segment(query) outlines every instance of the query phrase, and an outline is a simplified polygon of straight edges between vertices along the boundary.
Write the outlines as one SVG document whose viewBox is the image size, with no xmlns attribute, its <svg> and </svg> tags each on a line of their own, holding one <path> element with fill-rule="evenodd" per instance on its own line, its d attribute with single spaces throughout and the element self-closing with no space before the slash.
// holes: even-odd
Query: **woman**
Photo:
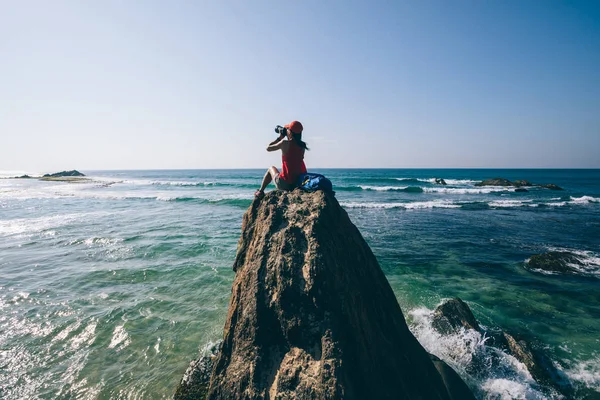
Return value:
<svg viewBox="0 0 600 400">
<path fill-rule="evenodd" d="M 256 191 L 255 197 L 263 197 L 266 186 L 273 180 L 277 189 L 284 190 L 292 190 L 296 187 L 297 181 L 300 175 L 306 172 L 306 168 L 303 160 L 305 151 L 308 150 L 307 144 L 302 140 L 303 125 L 297 121 L 293 121 L 289 124 L 284 126 L 285 131 L 281 132 L 279 138 L 269 144 L 267 148 L 269 152 L 278 150 L 282 150 L 282 169 L 281 174 L 275 166 L 271 166 L 267 171 L 263 179 L 262 184 L 260 189 Z"/>
</svg>

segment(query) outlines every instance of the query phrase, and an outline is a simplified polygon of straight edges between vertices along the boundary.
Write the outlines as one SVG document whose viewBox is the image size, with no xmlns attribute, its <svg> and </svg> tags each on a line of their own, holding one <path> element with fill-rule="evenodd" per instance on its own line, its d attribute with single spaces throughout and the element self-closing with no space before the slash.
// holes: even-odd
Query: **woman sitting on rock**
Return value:
<svg viewBox="0 0 600 400">
<path fill-rule="evenodd" d="M 293 190 L 297 185 L 297 181 L 300 175 L 306 172 L 306 168 L 303 160 L 305 151 L 308 150 L 307 144 L 302 140 L 303 125 L 298 121 L 294 121 L 283 127 L 277 127 L 275 131 L 280 133 L 279 137 L 268 145 L 267 150 L 270 152 L 278 150 L 282 150 L 282 171 L 280 172 L 275 166 L 271 166 L 267 171 L 263 179 L 262 184 L 260 189 L 256 191 L 255 197 L 263 197 L 265 188 L 272 180 L 278 190 Z"/>
</svg>

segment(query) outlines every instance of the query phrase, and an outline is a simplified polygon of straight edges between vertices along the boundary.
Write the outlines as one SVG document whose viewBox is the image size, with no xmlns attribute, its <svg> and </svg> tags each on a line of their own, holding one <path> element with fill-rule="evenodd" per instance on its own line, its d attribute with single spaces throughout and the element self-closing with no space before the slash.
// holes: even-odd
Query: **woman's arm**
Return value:
<svg viewBox="0 0 600 400">
<path fill-rule="evenodd" d="M 280 149 L 284 146 L 285 140 L 285 136 L 281 135 L 281 136 L 269 144 L 266 150 L 269 152 L 275 151 Z"/>
</svg>

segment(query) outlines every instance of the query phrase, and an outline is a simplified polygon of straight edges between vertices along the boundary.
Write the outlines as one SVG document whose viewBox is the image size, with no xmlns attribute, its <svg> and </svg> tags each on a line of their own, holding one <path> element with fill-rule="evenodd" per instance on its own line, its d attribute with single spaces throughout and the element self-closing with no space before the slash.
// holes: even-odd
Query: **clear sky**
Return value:
<svg viewBox="0 0 600 400">
<path fill-rule="evenodd" d="M 0 1 L 0 170 L 51 171 L 66 169 L 255 168 L 281 164 L 279 154 L 265 152 L 266 144 L 274 138 L 273 126 L 300 119 L 305 128 L 304 139 L 312 150 L 306 154 L 307 167 L 485 167 L 571 167 L 600 168 L 600 1 L 507 0 L 433 1 L 202 1 Z"/>
</svg>

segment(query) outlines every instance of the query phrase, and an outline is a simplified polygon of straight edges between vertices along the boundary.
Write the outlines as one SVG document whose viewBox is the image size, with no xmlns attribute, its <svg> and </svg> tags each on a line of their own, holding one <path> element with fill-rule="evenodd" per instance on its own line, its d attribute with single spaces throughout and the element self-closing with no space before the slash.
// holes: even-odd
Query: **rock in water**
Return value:
<svg viewBox="0 0 600 400">
<path fill-rule="evenodd" d="M 529 268 L 554 273 L 576 274 L 579 270 L 575 267 L 583 266 L 582 262 L 572 253 L 568 252 L 552 251 L 546 253 L 533 255 L 527 263 Z"/>
<path fill-rule="evenodd" d="M 174 399 L 181 400 L 186 400 L 205 399 L 207 394 L 208 388 L 216 354 L 221 349 L 221 342 L 207 349 L 206 353 L 199 358 L 191 362 L 175 392 Z"/>
<path fill-rule="evenodd" d="M 538 186 L 552 190 L 558 190 L 560 191 L 565 190 L 557 185 L 553 184 L 543 184 Z"/>
<path fill-rule="evenodd" d="M 255 200 L 243 217 L 242 232 L 234 264 L 235 276 L 221 351 L 214 362 L 207 399 L 436 399 L 465 398 L 450 394 L 429 356 L 409 330 L 395 296 L 375 257 L 361 235 L 333 196 L 318 191 L 314 193 L 272 191 L 261 200 Z"/>
<path fill-rule="evenodd" d="M 445 301 L 434 310 L 432 325 L 438 332 L 445 334 L 456 332 L 462 327 L 480 332 L 482 330 L 467 304 L 463 302 L 459 297 Z"/>
<path fill-rule="evenodd" d="M 473 394 L 466 384 L 454 370 L 450 366 L 433 354 L 429 354 L 431 360 L 442 377 L 445 385 L 448 389 L 448 391 L 452 400 L 456 400 L 473 399 Z"/>
<path fill-rule="evenodd" d="M 84 174 L 76 170 L 73 170 L 69 171 L 64 171 L 52 174 L 46 174 L 42 176 L 44 177 L 81 177 L 85 176 Z"/>
<path fill-rule="evenodd" d="M 494 178 L 492 179 L 488 179 L 481 182 L 475 184 L 475 186 L 513 186 L 513 183 L 507 179 L 503 178 Z"/>
<path fill-rule="evenodd" d="M 573 389 L 568 381 L 558 369 L 554 366 L 552 362 L 543 352 L 535 350 L 530 344 L 523 340 L 518 340 L 508 333 L 504 332 L 503 334 L 512 355 L 525 365 L 533 378 L 539 383 L 550 387 L 554 387 L 564 394 L 569 397 Z"/>
</svg>

